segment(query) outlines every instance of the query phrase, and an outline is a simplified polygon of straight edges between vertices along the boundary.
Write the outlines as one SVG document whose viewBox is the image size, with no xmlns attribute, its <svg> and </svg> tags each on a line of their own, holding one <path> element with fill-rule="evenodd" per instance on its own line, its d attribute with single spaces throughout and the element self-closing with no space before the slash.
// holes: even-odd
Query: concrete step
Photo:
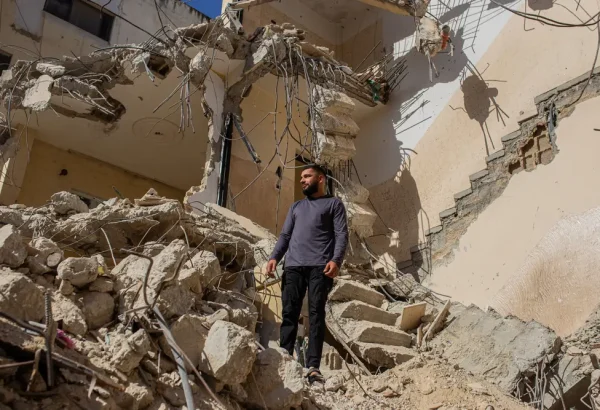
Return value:
<svg viewBox="0 0 600 410">
<path fill-rule="evenodd" d="M 336 284 L 330 293 L 329 298 L 330 301 L 359 301 L 373 306 L 380 307 L 385 299 L 384 295 L 372 289 L 368 286 L 355 281 L 345 280 L 338 280 Z"/>
<path fill-rule="evenodd" d="M 415 350 L 401 346 L 390 346 L 372 343 L 357 342 L 352 344 L 352 351 L 359 356 L 369 365 L 376 367 L 392 368 L 410 360 L 418 354 Z"/>
<path fill-rule="evenodd" d="M 412 336 L 394 327 L 372 322 L 362 321 L 346 321 L 345 325 L 343 326 L 344 330 L 350 337 L 353 342 L 373 343 L 391 346 L 397 346 L 410 347 L 412 342 Z"/>
<path fill-rule="evenodd" d="M 391 313 L 360 301 L 353 301 L 349 302 L 345 302 L 336 304 L 332 306 L 332 310 L 335 317 L 337 317 L 362 321 L 367 321 L 391 326 L 395 325 L 397 319 L 400 315 L 397 313 Z"/>
</svg>

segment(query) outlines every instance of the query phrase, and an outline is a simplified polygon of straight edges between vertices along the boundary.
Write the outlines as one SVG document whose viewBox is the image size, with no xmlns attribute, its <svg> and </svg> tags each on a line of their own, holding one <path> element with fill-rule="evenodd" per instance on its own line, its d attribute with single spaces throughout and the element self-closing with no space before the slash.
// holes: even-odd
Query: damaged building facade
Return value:
<svg viewBox="0 0 600 410">
<path fill-rule="evenodd" d="M 1 326 L 0 345 L 0 403 L 16 409 L 50 405 L 44 394 L 58 394 L 56 405 L 107 408 L 416 408 L 598 408 L 600 389 L 597 275 L 598 192 L 593 118 L 599 104 L 600 76 L 595 69 L 596 5 L 586 1 L 563 4 L 543 2 L 347 0 L 247 0 L 223 3 L 223 14 L 212 21 L 180 1 L 11 0 L 2 10 L 0 50 L 7 67 L 1 76 L 3 168 L 0 191 Z M 263 270 L 290 205 L 303 197 L 297 183 L 303 164 L 317 162 L 328 170 L 329 191 L 345 201 L 352 243 L 327 305 L 327 344 L 323 360 L 327 383 L 321 390 L 307 387 L 302 376 L 302 340 L 294 359 L 277 348 L 281 300 L 280 277 L 266 281 Z"/>
</svg>

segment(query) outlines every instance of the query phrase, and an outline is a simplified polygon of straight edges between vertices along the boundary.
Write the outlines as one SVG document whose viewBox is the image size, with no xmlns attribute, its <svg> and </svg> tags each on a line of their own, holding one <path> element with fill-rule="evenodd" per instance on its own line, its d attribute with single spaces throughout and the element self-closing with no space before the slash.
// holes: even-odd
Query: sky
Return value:
<svg viewBox="0 0 600 410">
<path fill-rule="evenodd" d="M 186 0 L 186 3 L 200 11 L 212 19 L 222 13 L 221 12 L 222 0 Z"/>
</svg>

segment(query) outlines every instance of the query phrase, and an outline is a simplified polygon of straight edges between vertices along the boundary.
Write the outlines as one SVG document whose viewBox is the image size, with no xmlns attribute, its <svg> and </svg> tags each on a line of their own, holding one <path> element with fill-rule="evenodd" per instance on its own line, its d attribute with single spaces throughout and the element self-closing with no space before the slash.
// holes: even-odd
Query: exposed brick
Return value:
<svg viewBox="0 0 600 410">
<path fill-rule="evenodd" d="M 551 148 L 550 140 L 548 135 L 543 135 L 538 138 L 538 147 L 539 151 L 544 151 Z"/>
<path fill-rule="evenodd" d="M 542 151 L 539 155 L 540 155 L 539 163 L 546 165 L 550 163 L 553 159 L 554 155 L 551 149 L 547 149 L 549 150 Z"/>
<path fill-rule="evenodd" d="M 524 157 L 525 169 L 529 171 L 535 169 L 536 165 L 536 162 L 534 157 L 533 155 L 531 156 Z"/>
</svg>

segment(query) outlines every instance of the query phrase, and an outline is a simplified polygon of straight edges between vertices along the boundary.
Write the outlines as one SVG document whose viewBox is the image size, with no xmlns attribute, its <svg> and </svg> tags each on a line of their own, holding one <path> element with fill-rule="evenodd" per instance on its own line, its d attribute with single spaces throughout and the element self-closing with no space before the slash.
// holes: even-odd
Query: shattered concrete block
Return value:
<svg viewBox="0 0 600 410">
<path fill-rule="evenodd" d="M 99 292 L 109 293 L 113 291 L 114 287 L 114 285 L 113 281 L 107 278 L 103 277 L 98 277 L 95 281 L 91 283 L 89 289 L 90 291 Z"/>
<path fill-rule="evenodd" d="M 137 383 L 130 383 L 125 390 L 125 394 L 131 397 L 133 402 L 132 406 L 127 408 L 142 410 L 146 408 L 151 405 L 154 400 L 154 396 L 151 389 L 144 385 Z"/>
<path fill-rule="evenodd" d="M 377 259 L 373 265 L 373 270 L 377 273 L 382 275 L 392 280 L 396 279 L 397 269 L 397 263 L 393 256 L 386 252 Z"/>
<path fill-rule="evenodd" d="M 175 321 L 171 326 L 171 331 L 176 342 L 190 359 L 194 366 L 198 366 L 205 346 L 209 331 L 205 324 L 205 319 L 201 316 L 193 314 L 185 314 Z M 163 338 L 160 339 L 161 348 L 171 356 L 170 349 Z"/>
<path fill-rule="evenodd" d="M 280 410 L 287 409 L 298 406 L 302 403 L 304 387 L 304 382 L 301 365 L 292 358 L 284 349 L 278 348 L 268 348 L 258 354 L 257 358 L 252 371 L 254 377 L 250 377 L 243 386 L 248 394 L 248 404 L 262 409 L 266 405 L 267 409 L 272 410 Z"/>
<path fill-rule="evenodd" d="M 157 301 L 157 306 L 165 318 L 171 318 L 175 316 L 180 316 L 188 313 L 195 304 L 195 294 L 189 290 L 181 286 L 171 286 L 162 290 Z M 150 299 L 155 300 L 152 291 Z M 143 301 L 143 297 L 138 299 L 141 303 Z"/>
<path fill-rule="evenodd" d="M 49 106 L 52 95 L 51 90 L 53 86 L 54 82 L 53 78 L 48 75 L 41 75 L 34 83 L 34 84 L 27 89 L 22 103 L 23 107 L 28 108 L 35 112 L 40 112 L 46 110 Z"/>
<path fill-rule="evenodd" d="M 346 207 L 348 222 L 348 228 L 362 238 L 367 238 L 373 235 L 373 226 L 377 219 L 377 214 L 373 211 L 369 205 L 352 203 L 347 203 Z"/>
<path fill-rule="evenodd" d="M 317 133 L 316 143 L 317 149 L 316 162 L 320 164 L 326 163 L 330 165 L 336 164 L 343 161 L 347 161 L 354 157 L 356 153 L 356 150 L 353 139 L 340 136 L 328 135 L 321 133 Z"/>
<path fill-rule="evenodd" d="M 70 213 L 85 213 L 89 212 L 89 208 L 77 195 L 64 191 L 53 194 L 51 197 L 51 206 L 54 211 L 55 212 L 60 215 L 66 215 Z"/>
<path fill-rule="evenodd" d="M 37 250 L 36 256 L 40 257 L 43 263 L 47 265 L 48 267 L 53 268 L 57 267 L 64 257 L 64 253 L 57 244 L 53 241 L 46 238 L 41 237 L 33 239 L 30 243 L 31 247 Z"/>
<path fill-rule="evenodd" d="M 0 206 L 0 224 L 9 224 L 18 227 L 23 225 L 23 217 L 22 213 L 14 209 L 9 208 L 11 207 Z M 7 71 L 9 70 L 5 70 L 4 73 Z"/>
<path fill-rule="evenodd" d="M 350 137 L 355 137 L 359 134 L 360 128 L 352 118 L 350 115 L 342 114 L 331 114 L 324 112 L 318 113 L 319 125 L 326 134 L 332 134 Z"/>
<path fill-rule="evenodd" d="M 93 258 L 81 257 L 78 258 L 70 257 L 59 264 L 57 271 L 59 279 L 68 280 L 74 287 L 82 287 L 96 280 L 99 272 L 99 265 L 97 259 Z"/>
<path fill-rule="evenodd" d="M 54 78 L 59 77 L 65 74 L 65 66 L 48 63 L 41 62 L 36 64 L 36 70 L 43 74 L 47 75 Z"/>
<path fill-rule="evenodd" d="M 41 275 L 50 272 L 52 269 L 42 262 L 41 258 L 34 256 L 28 256 L 25 261 L 30 273 L 34 275 Z"/>
<path fill-rule="evenodd" d="M 246 299 L 237 296 L 233 293 L 222 291 L 216 291 L 208 294 L 207 296 L 207 300 L 218 303 L 226 307 L 229 313 L 230 317 L 229 321 L 238 325 L 246 329 L 251 332 L 255 332 L 258 316 L 258 312 L 256 307 L 253 303 L 249 303 Z"/>
<path fill-rule="evenodd" d="M 452 364 L 494 383 L 503 391 L 509 394 L 515 391 L 519 379 L 526 374 L 535 374 L 536 365 L 544 356 L 556 354 L 560 348 L 561 340 L 553 331 L 534 321 L 526 323 L 514 317 L 505 318 L 493 311 L 486 312 L 473 305 L 466 307 L 454 303 L 450 311 L 452 318 L 447 327 L 434 338 L 432 344 L 436 347 L 442 347 L 444 357 Z"/>
<path fill-rule="evenodd" d="M 202 85 L 209 71 L 212 64 L 212 56 L 208 55 L 204 49 L 201 49 L 191 61 L 190 60 L 189 69 L 190 79 L 194 85 Z"/>
<path fill-rule="evenodd" d="M 140 329 L 130 336 L 124 341 L 122 342 L 120 347 L 114 356 L 111 362 L 118 370 L 127 374 L 139 366 L 140 363 L 145 354 L 150 350 L 151 346 L 150 338 L 144 329 Z"/>
<path fill-rule="evenodd" d="M 169 244 L 160 254 L 153 258 L 153 265 L 148 282 L 150 290 L 157 291 L 161 283 L 164 279 L 172 276 L 183 256 L 185 256 L 188 249 L 186 242 L 180 239 L 176 239 Z M 134 276 L 143 278 L 145 274 L 148 262 L 144 260 L 145 264 L 142 272 L 136 272 Z"/>
<path fill-rule="evenodd" d="M 254 341 L 254 335 L 245 329 L 232 323 L 223 321 L 217 321 L 211 328 L 208 335 L 200 362 L 200 369 L 220 381 L 227 384 L 238 384 L 243 382 L 247 377 L 251 370 L 258 350 Z"/>
<path fill-rule="evenodd" d="M 355 109 L 355 105 L 351 98 L 345 93 L 322 87 L 317 85 L 314 89 L 313 93 L 313 97 L 316 103 L 316 108 L 320 111 L 335 115 L 338 114 L 351 114 Z"/>
<path fill-rule="evenodd" d="M 201 294 L 204 288 L 210 285 L 214 285 L 214 279 L 221 274 L 221 270 L 218 258 L 211 252 L 203 250 L 195 255 L 192 260 L 185 263 L 181 271 L 180 271 L 178 280 L 181 285 L 185 286 L 193 292 Z"/>
<path fill-rule="evenodd" d="M 44 315 L 44 296 L 40 290 L 29 278 L 22 274 L 3 268 L 0 272 L 0 311 L 5 312 L 11 315 L 26 321 L 33 321 L 40 322 Z"/>
<path fill-rule="evenodd" d="M 379 344 L 391 346 L 395 346 L 410 347 L 412 343 L 412 336 L 394 327 L 365 321 L 348 321 L 345 326 L 342 326 L 346 334 L 348 334 L 354 341 L 359 342 Z"/>
<path fill-rule="evenodd" d="M 87 333 L 88 329 L 85 316 L 79 307 L 69 299 L 57 292 L 52 297 L 52 307 L 53 319 L 56 321 L 62 321 L 62 329 L 73 334 L 83 336 Z"/>
<path fill-rule="evenodd" d="M 0 228 L 0 264 L 8 265 L 10 267 L 16 268 L 22 265 L 25 261 L 27 257 L 27 251 L 26 247 L 23 243 L 21 237 L 14 226 L 10 225 L 6 225 Z"/>
<path fill-rule="evenodd" d="M 336 195 L 345 203 L 343 204 L 350 203 L 364 204 L 368 202 L 369 197 L 370 193 L 366 188 L 359 184 L 350 180 L 344 182 L 344 190 L 336 190 Z"/>
<path fill-rule="evenodd" d="M 385 299 L 384 295 L 372 289 L 368 286 L 355 281 L 341 280 L 337 280 L 337 282 L 329 295 L 329 301 L 348 301 L 357 300 L 373 306 L 380 307 Z"/>
<path fill-rule="evenodd" d="M 115 303 L 113 297 L 107 293 L 93 292 L 85 292 L 79 299 L 82 306 L 83 306 L 82 310 L 89 328 L 92 330 L 97 329 L 112 321 L 115 308 Z"/>
</svg>

